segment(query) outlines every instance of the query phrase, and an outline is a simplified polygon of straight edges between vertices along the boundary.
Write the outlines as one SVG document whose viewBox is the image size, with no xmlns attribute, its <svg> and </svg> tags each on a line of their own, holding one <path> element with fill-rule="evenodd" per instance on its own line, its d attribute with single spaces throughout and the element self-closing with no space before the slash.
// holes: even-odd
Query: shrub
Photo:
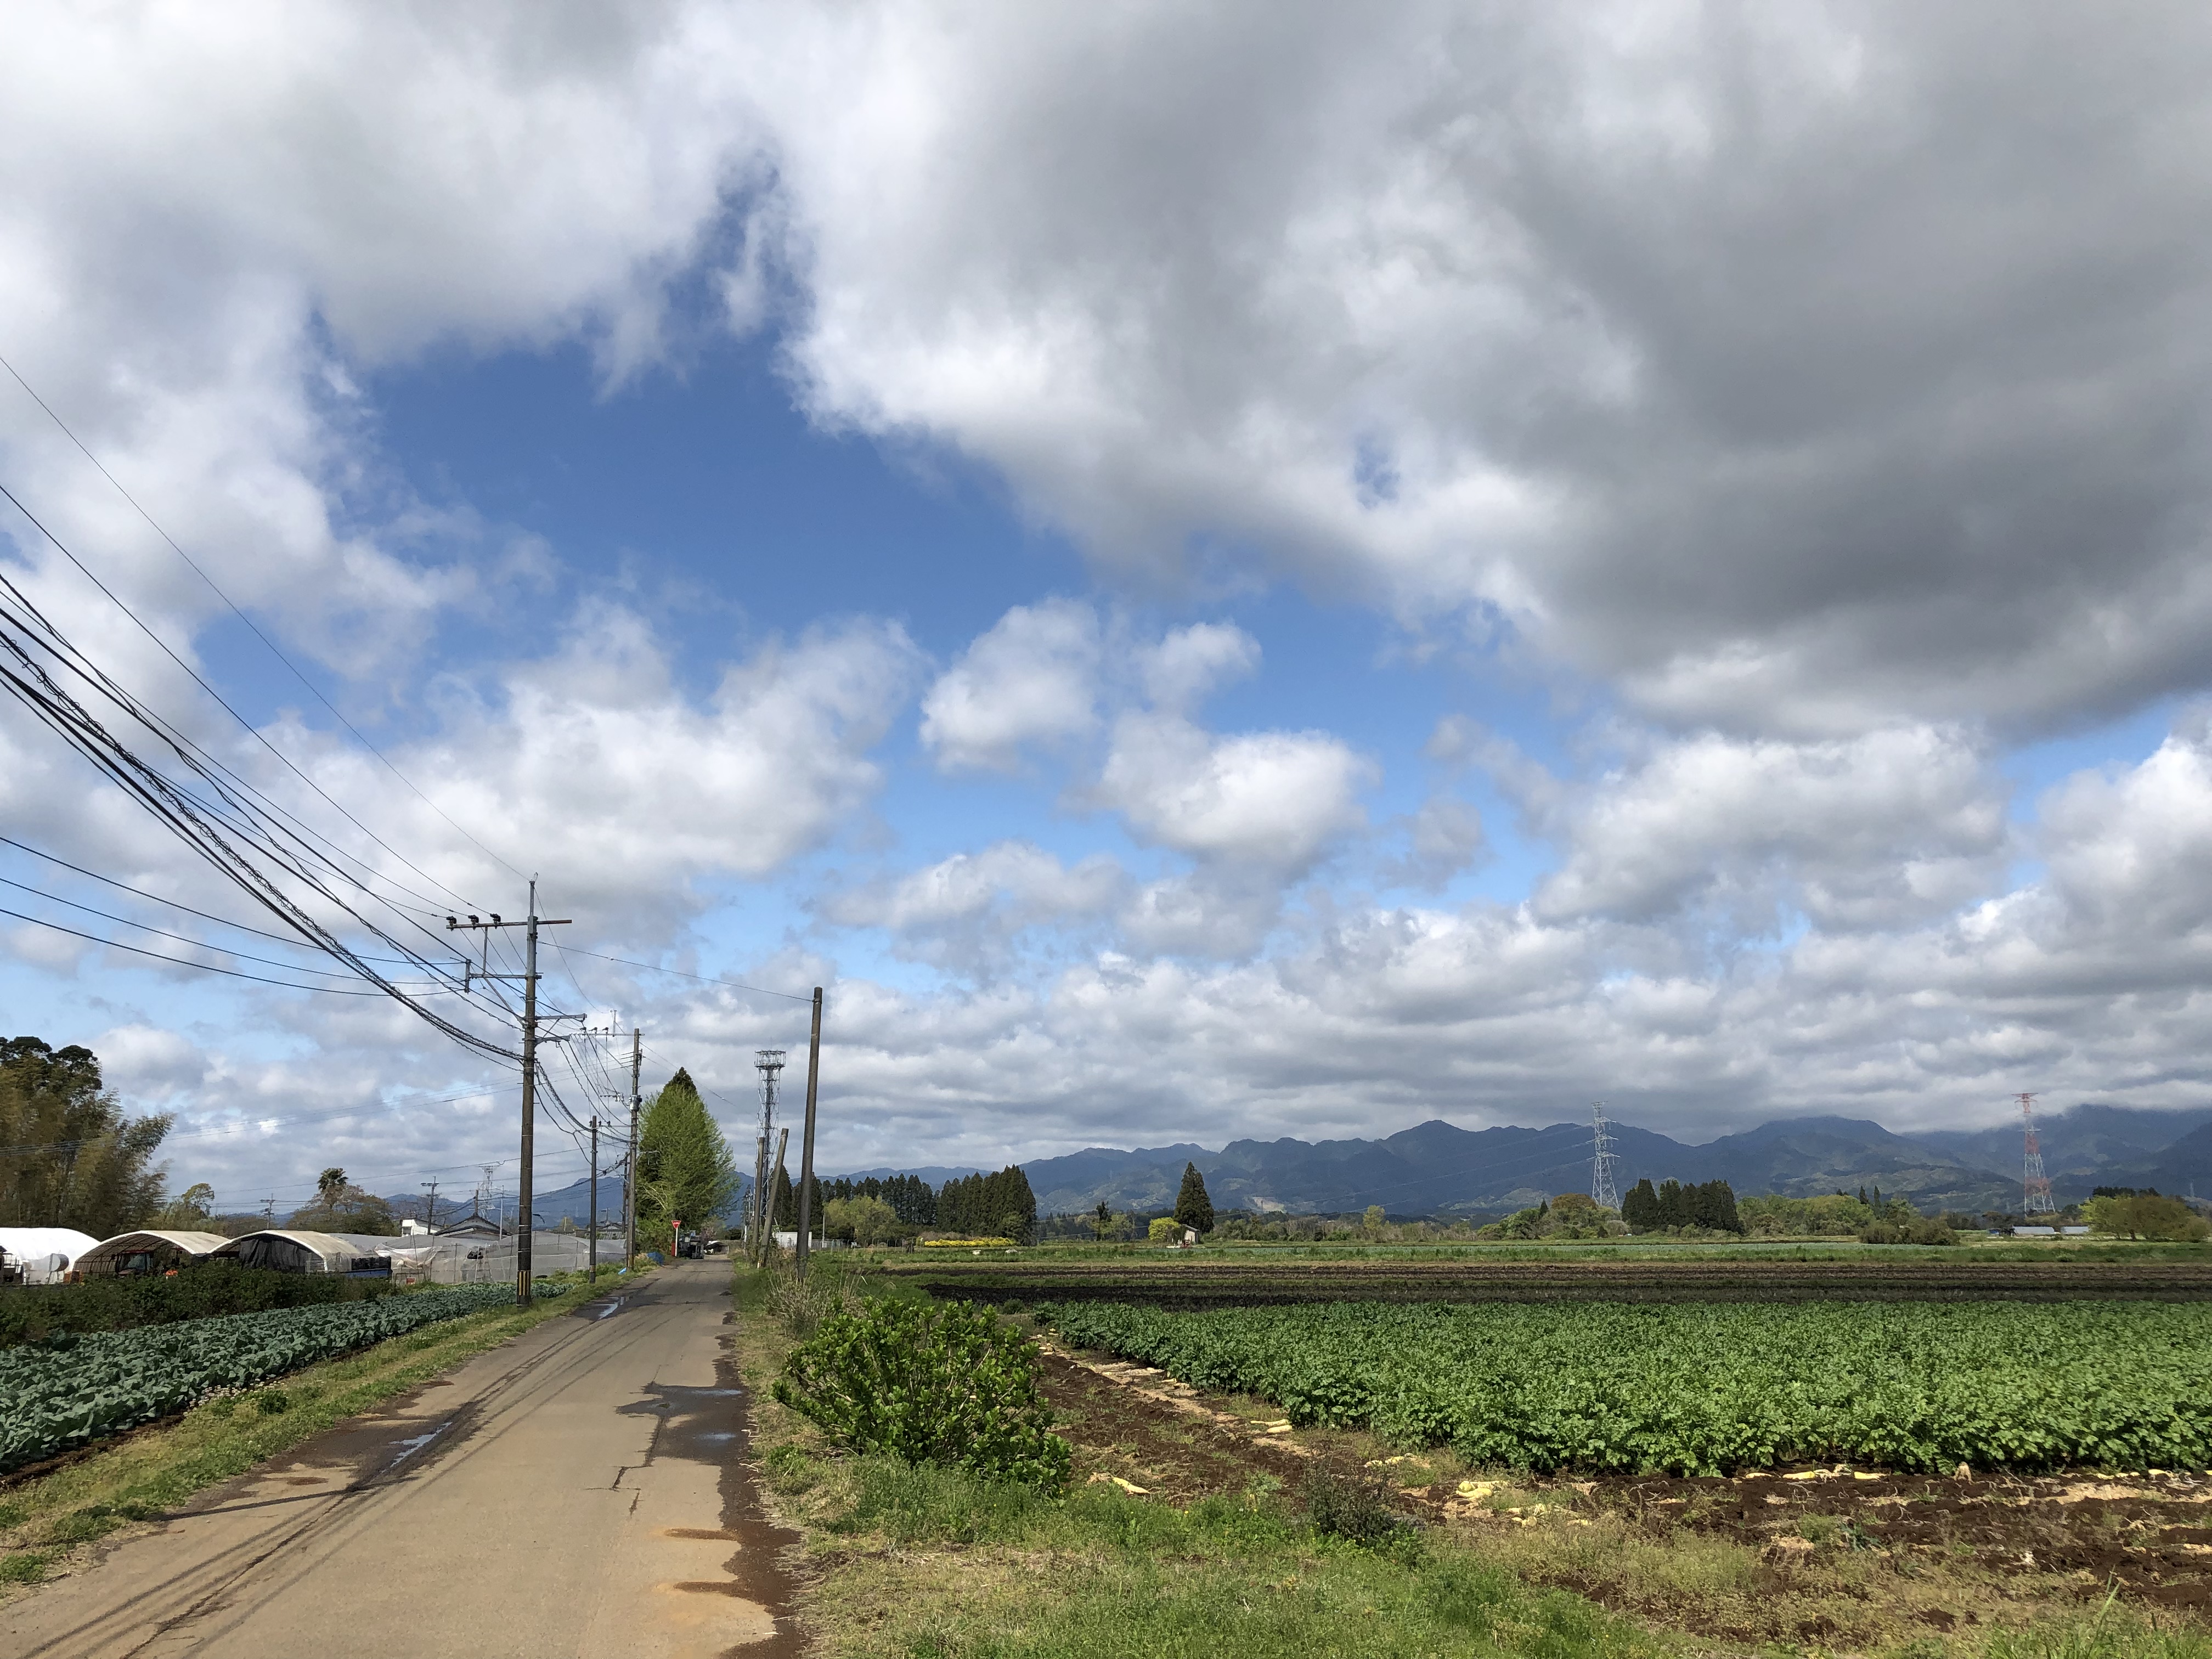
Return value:
<svg viewBox="0 0 2212 1659">
<path fill-rule="evenodd" d="M 856 1311 L 860 1305 L 843 1274 L 817 1268 L 803 1279 L 792 1271 L 771 1270 L 763 1301 L 768 1312 L 794 1335 L 803 1340 L 812 1336 L 824 1318 Z"/>
<path fill-rule="evenodd" d="M 813 1337 L 792 1352 L 773 1392 L 779 1401 L 814 1420 L 833 1443 L 848 1450 L 887 1452 L 909 1463 L 952 1466 L 988 1479 L 1060 1491 L 1069 1477 L 1070 1448 L 1050 1431 L 1051 1414 L 1041 1395 L 1036 1353 L 1021 1336 L 985 1309 L 963 1304 L 874 1302 L 858 1312 L 826 1317 Z"/>
<path fill-rule="evenodd" d="M 1347 1475 L 1317 1463 L 1308 1468 L 1302 1493 L 1309 1517 L 1316 1533 L 1341 1539 L 1366 1549 L 1409 1541 L 1415 1533 L 1412 1522 L 1394 1504 L 1386 1482 L 1378 1477 Z"/>
</svg>

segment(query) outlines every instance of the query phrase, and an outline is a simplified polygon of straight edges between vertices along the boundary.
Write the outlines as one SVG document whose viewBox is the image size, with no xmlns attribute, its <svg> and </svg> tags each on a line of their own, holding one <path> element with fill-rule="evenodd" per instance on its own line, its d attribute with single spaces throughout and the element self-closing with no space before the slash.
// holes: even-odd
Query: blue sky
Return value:
<svg viewBox="0 0 2212 1659">
<path fill-rule="evenodd" d="M 0 242 L 0 352 L 424 797 L 369 757 L 9 382 L 0 380 L 0 476 L 259 730 L 239 732 L 18 519 L 0 521 L 10 578 L 125 681 L 327 836 L 511 915 L 532 870 L 574 950 L 548 994 L 647 1031 L 649 1081 L 687 1066 L 739 1133 L 757 1046 L 798 1046 L 801 1004 L 604 961 L 610 956 L 830 997 L 825 1164 L 982 1164 L 1082 1146 L 1559 1121 L 1602 1096 L 1620 1119 L 1694 1139 L 1808 1111 L 1920 1126 L 1994 1121 L 2015 1090 L 2160 1108 L 2202 1104 L 2212 860 L 2203 425 L 2209 351 L 2199 254 L 2203 32 L 2035 11 L 2002 62 L 1933 15 L 1814 6 L 1726 35 L 1656 10 L 1632 30 L 1538 13 L 1449 28 L 1417 4 L 1341 15 L 951 14 L 885 3 L 829 13 L 672 5 L 581 36 L 550 14 L 494 6 L 420 27 L 338 8 L 233 14 L 223 30 L 56 16 L 1 73 L 0 166 L 19 213 Z M 502 1079 L 396 1004 L 270 990 L 0 918 L 0 990 L 18 1028 L 94 1046 L 133 1106 L 178 1114 L 173 1176 L 289 1193 L 330 1161 L 398 1183 L 508 1156 L 506 1097 L 445 1099 Z M 150 892 L 240 921 L 239 898 L 10 705 L 0 713 L 3 833 Z M 47 894 L 9 907 L 120 943 L 260 947 L 11 852 L 0 871 Z M 611 1053 L 556 1073 L 581 1103 L 619 1090 Z"/>
</svg>

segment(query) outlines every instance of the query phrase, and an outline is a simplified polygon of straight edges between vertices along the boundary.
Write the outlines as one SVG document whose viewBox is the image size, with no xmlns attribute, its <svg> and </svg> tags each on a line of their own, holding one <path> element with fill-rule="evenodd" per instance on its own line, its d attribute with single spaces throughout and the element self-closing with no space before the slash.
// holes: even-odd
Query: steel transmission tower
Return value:
<svg viewBox="0 0 2212 1659">
<path fill-rule="evenodd" d="M 2024 1176 L 2024 1210 L 2027 1214 L 2053 1213 L 2057 1208 L 2051 1194 L 2051 1185 L 2045 1170 L 2033 1117 L 2034 1094 L 2023 1092 L 2015 1097 L 2022 1111 L 2025 1132 Z"/>
<path fill-rule="evenodd" d="M 1618 1157 L 1612 1149 L 1603 1103 L 1593 1103 L 1594 1143 L 1593 1177 L 1591 1196 L 1600 1207 L 1618 1210 L 1619 1205 L 1614 1168 Z"/>
</svg>

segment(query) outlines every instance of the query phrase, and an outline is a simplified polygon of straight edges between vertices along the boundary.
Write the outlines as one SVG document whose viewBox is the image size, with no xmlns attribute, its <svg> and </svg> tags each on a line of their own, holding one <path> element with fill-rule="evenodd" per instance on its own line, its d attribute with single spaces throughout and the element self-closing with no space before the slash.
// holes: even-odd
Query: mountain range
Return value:
<svg viewBox="0 0 2212 1659">
<path fill-rule="evenodd" d="M 1468 1130 L 1436 1119 L 1377 1139 L 1234 1141 L 1217 1151 L 1191 1142 L 1126 1150 L 1096 1147 L 1023 1164 L 1042 1214 L 1085 1212 L 1103 1200 L 1113 1210 L 1164 1211 L 1172 1206 L 1185 1163 L 1197 1165 L 1217 1208 L 1340 1214 L 1380 1204 L 1392 1217 L 1498 1215 L 1591 1184 L 1592 1128 L 1585 1122 Z M 2021 1205 L 2023 1142 L 2019 1127 L 1895 1133 L 1868 1119 L 1814 1116 L 1776 1121 L 1698 1145 L 1627 1124 L 1610 1125 L 1620 1191 L 1641 1179 L 1727 1180 L 1740 1195 L 1771 1192 L 1796 1197 L 1875 1186 L 1925 1211 L 2010 1212 Z M 2061 1204 L 2087 1197 L 2098 1184 L 2212 1193 L 2212 1109 L 2154 1110 L 2086 1103 L 2037 1121 L 2045 1168 Z M 585 1224 L 590 1189 L 583 1180 L 532 1197 L 541 1225 Z M 848 1171 L 854 1178 L 906 1172 L 939 1186 L 973 1167 L 907 1165 Z M 599 1199 L 603 1220 L 621 1215 L 622 1182 L 603 1178 Z M 398 1214 L 421 1214 L 420 1194 L 391 1200 Z M 466 1212 L 441 1202 L 441 1221 Z"/>
<path fill-rule="evenodd" d="M 1024 1164 L 1042 1213 L 1084 1212 L 1103 1201 L 1115 1210 L 1170 1207 L 1186 1161 L 1201 1170 L 1216 1208 L 1341 1214 L 1379 1204 L 1392 1216 L 1477 1216 L 1513 1211 L 1555 1193 L 1589 1188 L 1593 1133 L 1586 1122 L 1467 1130 L 1435 1119 L 1378 1139 L 1234 1141 L 1216 1152 L 1190 1142 L 1127 1151 L 1097 1147 Z M 1727 1180 L 1739 1194 L 1773 1192 L 1795 1197 L 1875 1186 L 1925 1211 L 2012 1211 L 2021 1205 L 2023 1141 L 2018 1127 L 1896 1133 L 1869 1120 L 1817 1116 L 1780 1120 L 1697 1146 L 1624 1123 L 1610 1126 L 1621 1191 L 1640 1179 Z M 2086 1197 L 2097 1184 L 2148 1186 L 2184 1193 L 2197 1182 L 2212 1194 L 2212 1109 L 2164 1111 L 2087 1104 L 2038 1120 L 2046 1170 L 2060 1203 Z M 909 1170 L 938 1182 L 966 1169 Z"/>
</svg>

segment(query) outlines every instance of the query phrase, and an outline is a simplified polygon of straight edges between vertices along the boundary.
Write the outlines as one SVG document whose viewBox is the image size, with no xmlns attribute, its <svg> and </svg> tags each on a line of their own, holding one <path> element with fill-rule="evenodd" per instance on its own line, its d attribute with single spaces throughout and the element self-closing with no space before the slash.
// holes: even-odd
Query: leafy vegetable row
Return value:
<svg viewBox="0 0 2212 1659">
<path fill-rule="evenodd" d="M 1448 1443 L 1472 1461 L 1526 1468 L 1711 1474 L 1796 1462 L 1845 1461 L 1921 1471 L 1972 1468 L 2212 1467 L 2212 1307 L 2201 1304 L 1929 1304 L 1410 1305 L 1346 1303 L 1177 1313 L 1115 1303 L 1068 1303 L 1037 1310 L 1068 1343 L 1143 1361 L 1198 1387 L 1253 1394 L 1278 1404 L 1293 1421 L 1370 1427 L 1403 1446 Z"/>
<path fill-rule="evenodd" d="M 482 1285 L 380 1298 L 222 1316 L 28 1345 L 0 1352 L 0 1474 L 178 1412 L 215 1392 L 247 1386 L 431 1324 L 514 1303 L 512 1285 Z"/>
</svg>

